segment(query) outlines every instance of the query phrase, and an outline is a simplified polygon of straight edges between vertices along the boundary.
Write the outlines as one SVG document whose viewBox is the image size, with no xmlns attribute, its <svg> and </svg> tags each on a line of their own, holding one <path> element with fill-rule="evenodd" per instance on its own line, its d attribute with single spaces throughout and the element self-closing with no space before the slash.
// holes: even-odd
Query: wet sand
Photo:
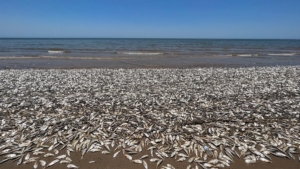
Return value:
<svg viewBox="0 0 300 169">
<path fill-rule="evenodd" d="M 112 69 L 117 68 L 181 68 L 208 67 L 231 67 L 235 68 L 240 67 L 267 66 L 289 66 L 300 65 L 300 56 L 284 56 L 248 57 L 198 57 L 194 56 L 180 57 L 158 57 L 138 57 L 116 58 L 110 57 L 88 58 L 75 58 L 77 57 L 69 58 L 51 57 L 47 58 L 35 57 L 20 57 L 16 58 L 12 57 L 9 58 L 5 57 L 0 58 L 0 69 L 26 69 L 30 68 L 37 69 L 65 69 L 88 68 L 108 68 Z"/>
<path fill-rule="evenodd" d="M 144 169 L 143 164 L 136 164 L 130 161 L 121 153 L 115 158 L 112 157 L 113 154 L 104 155 L 100 153 L 88 153 L 81 159 L 81 153 L 72 153 L 71 155 L 72 163 L 79 167 L 81 169 Z M 300 162 L 297 160 L 287 159 L 274 156 L 271 156 L 272 160 L 272 163 L 267 163 L 259 161 L 254 164 L 248 164 L 242 159 L 235 157 L 233 162 L 231 162 L 229 167 L 225 167 L 224 169 L 300 169 Z M 169 164 L 178 169 L 185 169 L 189 164 L 187 161 L 183 162 L 179 162 L 172 158 L 165 158 L 158 168 L 160 168 Z M 0 165 L 1 168 L 6 169 L 32 169 L 34 164 L 35 163 L 17 165 L 17 162 L 10 161 Z M 54 165 L 46 168 L 53 169 L 66 169 L 67 164 L 60 164 L 58 163 Z M 153 169 L 156 168 L 156 163 L 149 162 L 149 158 L 146 158 L 149 169 Z M 47 158 L 40 156 L 39 160 L 44 160 L 48 163 L 54 160 L 51 158 Z M 137 155 L 133 155 L 133 158 L 136 159 L 140 158 L 142 154 L 146 154 L 146 152 Z M 96 161 L 93 163 L 88 163 L 91 161 Z M 191 165 L 194 169 L 195 164 Z M 38 169 L 39 168 L 44 168 L 39 165 Z M 148 153 L 149 157 L 152 156 Z M 201 168 L 200 166 L 197 167 Z"/>
</svg>

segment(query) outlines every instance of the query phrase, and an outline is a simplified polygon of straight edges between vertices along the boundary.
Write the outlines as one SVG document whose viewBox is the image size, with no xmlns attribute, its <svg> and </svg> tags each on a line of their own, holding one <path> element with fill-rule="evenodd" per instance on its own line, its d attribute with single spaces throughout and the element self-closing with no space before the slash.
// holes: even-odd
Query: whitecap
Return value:
<svg viewBox="0 0 300 169">
<path fill-rule="evenodd" d="M 267 55 L 272 56 L 293 56 L 297 54 L 295 53 L 267 53 Z"/>
<path fill-rule="evenodd" d="M 64 53 L 64 51 L 56 50 L 49 50 L 48 53 L 53 54 L 59 54 Z"/>
<path fill-rule="evenodd" d="M 118 52 L 118 54 L 133 55 L 160 55 L 164 53 L 156 52 Z"/>
<path fill-rule="evenodd" d="M 254 55 L 251 54 L 239 54 L 236 56 L 245 57 L 249 57 Z"/>
</svg>

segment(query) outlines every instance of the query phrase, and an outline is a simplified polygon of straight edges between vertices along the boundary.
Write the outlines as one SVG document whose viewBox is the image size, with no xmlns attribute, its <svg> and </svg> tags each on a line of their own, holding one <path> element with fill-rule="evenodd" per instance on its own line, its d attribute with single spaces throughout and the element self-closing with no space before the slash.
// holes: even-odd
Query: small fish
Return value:
<svg viewBox="0 0 300 169">
<path fill-rule="evenodd" d="M 1 164 L 9 160 L 10 159 L 5 159 L 1 161 L 0 160 L 0 164 Z"/>
<path fill-rule="evenodd" d="M 126 157 L 127 158 L 131 161 L 132 160 L 132 156 L 128 155 L 129 154 L 124 154 Z"/>
<path fill-rule="evenodd" d="M 118 152 L 114 153 L 113 158 L 115 158 L 120 152 L 121 151 L 116 151 Z"/>
<path fill-rule="evenodd" d="M 28 160 L 23 162 L 23 164 L 26 164 L 31 163 L 37 161 L 34 159 L 28 159 Z"/>
<path fill-rule="evenodd" d="M 277 153 L 271 153 L 274 155 L 280 157 L 287 157 L 287 155 L 283 153 L 279 152 L 275 152 Z"/>
<path fill-rule="evenodd" d="M 62 155 L 55 157 L 58 159 L 62 159 L 66 158 L 66 154 Z"/>
<path fill-rule="evenodd" d="M 41 165 L 41 166 L 45 166 L 46 165 L 46 161 L 42 160 L 39 160 L 39 161 Z"/>
<path fill-rule="evenodd" d="M 246 159 L 245 162 L 248 163 L 256 163 L 256 160 L 252 159 Z"/>
<path fill-rule="evenodd" d="M 95 163 L 95 161 L 89 161 L 89 163 Z"/>
<path fill-rule="evenodd" d="M 9 154 L 4 157 L 8 158 L 13 158 L 17 156 L 16 154 Z"/>
<path fill-rule="evenodd" d="M 72 161 L 72 159 L 68 157 L 66 157 L 65 160 Z"/>
<path fill-rule="evenodd" d="M 72 161 L 68 160 L 61 160 L 60 163 L 63 164 L 68 164 Z"/>
<path fill-rule="evenodd" d="M 28 152 L 24 159 L 25 160 L 27 161 L 30 157 L 30 154 Z"/>
<path fill-rule="evenodd" d="M 55 149 L 53 150 L 54 154 L 57 154 L 55 155 L 59 154 L 59 150 Z"/>
<path fill-rule="evenodd" d="M 93 153 L 98 152 L 101 150 L 98 148 L 93 148 L 89 150 L 89 151 Z"/>
<path fill-rule="evenodd" d="M 151 157 L 150 162 L 155 162 L 161 160 L 157 158 L 152 158 Z"/>
<path fill-rule="evenodd" d="M 55 155 L 51 153 L 50 153 L 48 153 L 43 156 L 45 157 L 51 157 Z"/>
<path fill-rule="evenodd" d="M 20 165 L 21 164 L 23 159 L 23 154 L 18 161 L 17 165 Z"/>
<path fill-rule="evenodd" d="M 160 153 L 165 157 L 168 158 L 168 157 L 167 153 L 163 152 Z"/>
<path fill-rule="evenodd" d="M 59 161 L 58 159 L 57 159 L 53 161 L 48 164 L 47 167 L 49 167 L 53 165 Z"/>
<path fill-rule="evenodd" d="M 193 157 L 192 157 L 187 161 L 190 163 L 192 163 L 193 162 L 195 158 Z"/>
<path fill-rule="evenodd" d="M 73 164 L 69 164 L 68 163 L 67 168 L 75 169 L 78 169 L 79 167 Z"/>
<path fill-rule="evenodd" d="M 138 159 L 134 160 L 132 160 L 132 162 L 138 164 L 142 164 L 142 160 Z"/>
<path fill-rule="evenodd" d="M 215 166 L 215 167 L 220 168 L 224 168 L 225 166 L 225 165 L 220 163 L 216 165 Z"/>
<path fill-rule="evenodd" d="M 161 164 L 163 160 L 159 160 L 158 162 L 157 160 L 156 168 Z"/>
<path fill-rule="evenodd" d="M 147 165 L 146 161 L 143 160 L 142 163 L 143 161 L 143 165 L 145 169 L 148 169 L 148 165 Z"/>
<path fill-rule="evenodd" d="M 38 155 L 45 154 L 45 152 L 37 151 L 32 153 L 34 154 L 33 155 L 37 156 Z"/>
<path fill-rule="evenodd" d="M 209 163 L 204 163 L 204 166 L 207 167 L 213 167 L 213 165 Z"/>
<path fill-rule="evenodd" d="M 216 164 L 220 161 L 217 159 L 213 159 L 208 162 L 208 163 L 212 164 Z"/>
<path fill-rule="evenodd" d="M 148 157 L 148 155 L 144 155 L 139 159 L 143 159 Z"/>
<path fill-rule="evenodd" d="M 261 161 L 270 163 L 271 161 L 263 157 L 259 158 Z"/>
<path fill-rule="evenodd" d="M 33 167 L 35 169 L 39 168 L 38 167 L 38 163 L 36 161 Z"/>
<path fill-rule="evenodd" d="M 186 160 L 186 158 L 184 157 L 182 157 L 177 160 L 177 161 L 181 162 Z"/>
</svg>

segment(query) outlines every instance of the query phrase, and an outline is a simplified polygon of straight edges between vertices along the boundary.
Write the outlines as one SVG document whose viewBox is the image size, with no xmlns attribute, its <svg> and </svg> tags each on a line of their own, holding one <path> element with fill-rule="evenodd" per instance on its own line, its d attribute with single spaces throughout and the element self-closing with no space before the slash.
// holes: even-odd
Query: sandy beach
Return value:
<svg viewBox="0 0 300 169">
<path fill-rule="evenodd" d="M 204 67 L 211 68 L 209 67 L 229 68 L 249 67 L 278 66 L 295 66 L 300 65 L 300 56 L 251 56 L 247 57 L 231 56 L 207 56 L 209 57 L 201 56 L 148 56 L 106 57 L 61 57 L 49 56 L 47 57 L 0 57 L 0 69 L 88 69 L 99 68 L 122 69 L 147 68 L 193 68 Z"/>
<path fill-rule="evenodd" d="M 261 169 L 295 169 L 300 167 L 299 151 L 300 145 L 300 126 L 299 121 L 300 111 L 300 66 L 282 66 L 278 67 L 210 68 L 169 69 L 44 69 L 0 70 L 0 132 L 0 168 L 58 168 L 114 169 L 121 168 L 127 169 L 158 168 L 217 168 L 238 169 L 242 168 Z"/>
</svg>

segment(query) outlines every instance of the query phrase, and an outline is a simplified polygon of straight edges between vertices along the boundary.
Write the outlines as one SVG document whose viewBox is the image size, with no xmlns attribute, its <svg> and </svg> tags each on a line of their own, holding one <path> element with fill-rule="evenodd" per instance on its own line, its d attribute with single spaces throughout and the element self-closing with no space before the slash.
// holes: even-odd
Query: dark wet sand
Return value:
<svg viewBox="0 0 300 169">
<path fill-rule="evenodd" d="M 81 153 L 72 153 L 71 156 L 73 163 L 81 169 L 142 169 L 144 168 L 142 164 L 136 164 L 130 161 L 120 152 L 118 156 L 115 158 L 112 157 L 113 154 L 104 155 L 99 152 L 97 153 L 88 153 L 81 159 Z M 300 162 L 297 160 L 288 159 L 272 156 L 272 163 L 266 163 L 260 161 L 254 164 L 246 164 L 244 159 L 239 159 L 236 157 L 234 157 L 234 162 L 231 162 L 230 167 L 225 167 L 224 169 L 300 169 Z M 177 169 L 185 169 L 189 164 L 187 161 L 183 162 L 178 162 L 173 158 L 165 158 L 162 164 L 160 164 L 158 168 L 170 164 Z M 32 169 L 34 164 L 35 163 L 17 165 L 17 162 L 10 161 L 1 165 L 1 169 Z M 47 168 L 52 169 L 66 169 L 68 165 L 64 164 L 56 163 L 56 164 Z M 153 169 L 156 168 L 156 163 L 149 162 L 149 158 L 146 158 L 147 163 L 149 169 Z M 40 156 L 40 159 L 44 160 L 48 163 L 55 159 L 51 157 L 47 158 Z M 133 155 L 133 159 L 139 159 L 143 154 L 136 154 L 138 155 Z M 193 169 L 195 166 L 195 162 L 192 165 Z M 88 163 L 93 160 L 95 163 Z M 39 166 L 38 168 L 44 168 Z M 198 166 L 200 169 L 202 167 Z"/>
<path fill-rule="evenodd" d="M 32 57 L 26 58 L 0 58 L 0 69 L 25 69 L 29 68 L 48 69 L 52 68 L 57 69 L 92 68 L 135 68 L 182 68 L 205 67 L 242 67 L 265 66 L 277 66 L 300 65 L 300 57 L 296 56 L 287 56 L 281 57 L 277 56 L 259 57 L 195 57 L 189 56 L 191 57 L 153 57 L 117 58 L 91 58 L 85 59 L 83 58 L 79 59 L 61 58 L 36 58 Z"/>
</svg>

